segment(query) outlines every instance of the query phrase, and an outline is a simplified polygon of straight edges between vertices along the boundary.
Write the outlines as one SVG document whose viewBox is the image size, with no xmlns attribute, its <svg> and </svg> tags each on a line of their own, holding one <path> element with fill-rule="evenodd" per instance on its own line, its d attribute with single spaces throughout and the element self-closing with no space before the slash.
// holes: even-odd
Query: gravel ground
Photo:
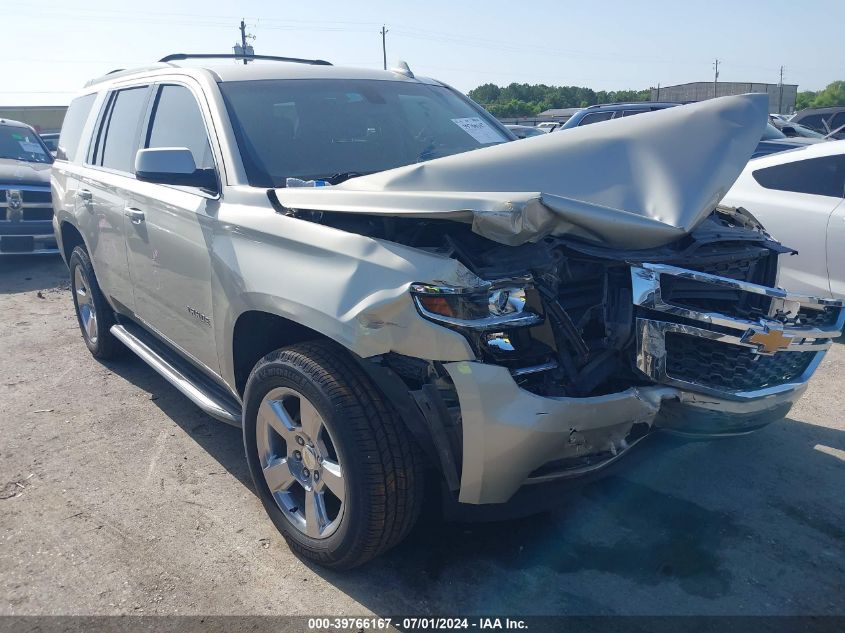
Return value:
<svg viewBox="0 0 845 633">
<path fill-rule="evenodd" d="M 103 365 L 88 355 L 77 328 L 63 263 L 56 258 L 0 260 L 0 614 L 395 614 L 399 613 L 620 614 L 845 614 L 845 415 L 842 410 L 845 345 L 837 342 L 789 419 L 748 437 L 709 443 L 680 444 L 659 439 L 644 448 L 622 472 L 561 501 L 560 510 L 522 521 L 472 526 L 424 522 L 403 545 L 363 569 L 342 574 L 311 567 L 293 556 L 264 513 L 249 480 L 238 430 L 208 418 L 136 357 Z"/>
</svg>

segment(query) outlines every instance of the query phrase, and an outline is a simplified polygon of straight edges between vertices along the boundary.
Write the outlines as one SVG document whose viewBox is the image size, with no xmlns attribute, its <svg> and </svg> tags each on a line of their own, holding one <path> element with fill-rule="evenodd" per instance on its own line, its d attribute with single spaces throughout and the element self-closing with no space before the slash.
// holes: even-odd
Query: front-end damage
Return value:
<svg viewBox="0 0 845 633">
<path fill-rule="evenodd" d="M 477 504 L 505 502 L 522 486 L 580 475 L 608 466 L 654 430 L 663 429 L 690 436 L 711 437 L 744 434 L 783 418 L 805 389 L 807 381 L 845 322 L 840 302 L 794 295 L 773 287 L 778 254 L 788 251 L 764 233 L 743 210 L 718 210 L 684 240 L 657 249 L 622 251 L 556 238 L 517 248 L 486 242 L 472 234 L 453 231 L 443 235 L 453 257 L 490 284 L 483 291 L 497 306 L 498 288 L 520 286 L 520 308 L 507 315 L 482 317 L 481 300 L 462 305 L 453 298 L 474 295 L 444 294 L 448 288 L 412 287 L 412 292 L 436 296 L 441 303 L 418 304 L 421 315 L 466 336 L 477 360 L 416 365 L 415 360 L 388 354 L 378 359 L 409 384 L 417 403 L 428 412 L 426 426 L 439 429 L 448 451 L 437 451 L 439 462 L 460 473 L 459 501 Z"/>
<path fill-rule="evenodd" d="M 505 503 L 521 486 L 575 476 L 606 467 L 657 428 L 697 436 L 734 435 L 751 431 L 785 416 L 845 321 L 842 303 L 792 295 L 775 287 L 778 256 L 790 251 L 771 238 L 743 209 L 713 209 L 752 153 L 765 114 L 765 99 L 741 97 L 669 110 L 572 136 L 533 143 L 527 141 L 377 174 L 317 190 L 278 190 L 270 194 L 280 213 L 452 259 L 469 282 L 452 284 L 441 279 L 414 279 L 406 287 L 419 317 L 465 339 L 475 360 L 435 359 L 430 353 L 410 354 L 413 344 L 370 358 L 370 371 L 400 408 L 461 503 Z M 538 193 L 512 193 L 515 181 Z M 692 139 L 700 152 L 687 152 Z M 591 138 L 598 149 L 583 144 Z"/>
</svg>

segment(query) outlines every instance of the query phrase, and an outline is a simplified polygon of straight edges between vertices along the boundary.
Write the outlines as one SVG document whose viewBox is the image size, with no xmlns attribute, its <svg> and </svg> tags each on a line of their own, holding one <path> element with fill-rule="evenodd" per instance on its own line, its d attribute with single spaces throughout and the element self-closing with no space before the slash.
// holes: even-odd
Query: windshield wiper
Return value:
<svg viewBox="0 0 845 633">
<path fill-rule="evenodd" d="M 353 178 L 364 176 L 376 172 L 365 172 L 350 171 L 346 172 L 340 172 L 333 175 L 323 179 L 334 185 L 339 184 Z"/>
</svg>

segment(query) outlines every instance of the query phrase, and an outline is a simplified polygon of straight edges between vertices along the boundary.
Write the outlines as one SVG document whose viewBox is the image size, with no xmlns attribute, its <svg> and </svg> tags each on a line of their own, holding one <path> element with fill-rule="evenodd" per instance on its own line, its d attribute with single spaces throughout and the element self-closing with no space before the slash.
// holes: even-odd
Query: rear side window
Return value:
<svg viewBox="0 0 845 633">
<path fill-rule="evenodd" d="M 754 171 L 753 176 L 762 187 L 769 189 L 826 196 L 840 198 L 845 196 L 845 155 L 837 155 L 797 161 Z"/>
<path fill-rule="evenodd" d="M 192 152 L 197 169 L 214 169 L 214 163 L 205 125 L 198 105 L 191 91 L 187 87 L 176 85 L 163 85 L 159 89 L 153 109 L 152 122 L 147 132 L 145 144 L 145 148 L 176 147 L 184 147 Z"/>
<path fill-rule="evenodd" d="M 645 109 L 637 109 L 635 110 L 626 110 L 623 112 L 623 116 L 626 117 L 635 115 L 648 112 L 651 110 Z"/>
<path fill-rule="evenodd" d="M 138 132 L 146 101 L 148 91 L 146 87 L 125 89 L 115 92 L 112 96 L 106 116 L 106 121 L 100 135 L 95 163 L 111 169 L 127 173 L 134 173 L 134 160 L 138 147 Z"/>
<path fill-rule="evenodd" d="M 64 118 L 58 143 L 56 159 L 75 160 L 83 129 L 96 97 L 96 92 L 74 99 L 70 104 Z"/>
<path fill-rule="evenodd" d="M 796 120 L 796 122 L 800 124 L 815 130 L 821 132 L 825 131 L 825 126 L 823 120 L 822 114 L 812 114 L 805 117 Z"/>
<path fill-rule="evenodd" d="M 613 115 L 613 111 L 608 111 L 604 112 L 599 112 L 586 114 L 581 120 L 578 124 L 580 126 L 587 125 L 611 119 Z"/>
</svg>

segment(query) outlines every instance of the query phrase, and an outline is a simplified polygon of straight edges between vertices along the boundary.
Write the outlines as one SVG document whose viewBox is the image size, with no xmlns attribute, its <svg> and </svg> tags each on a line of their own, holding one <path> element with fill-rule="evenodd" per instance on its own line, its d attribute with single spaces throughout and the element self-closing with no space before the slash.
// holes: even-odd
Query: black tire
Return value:
<svg viewBox="0 0 845 633">
<path fill-rule="evenodd" d="M 111 334 L 110 329 L 115 323 L 114 312 L 100 289 L 90 258 L 84 247 L 78 245 L 72 252 L 69 262 L 71 288 L 77 320 L 85 343 L 92 355 L 96 358 L 102 360 L 107 360 L 116 357 L 122 349 L 120 342 Z M 92 312 L 96 320 L 96 336 L 92 337 L 86 329 L 80 305 L 93 307 Z M 80 294 L 78 270 L 82 273 L 82 278 L 86 285 L 84 289 L 85 295 L 91 301 L 81 305 L 84 300 Z"/>
<path fill-rule="evenodd" d="M 258 495 L 271 519 L 293 550 L 303 557 L 324 566 L 336 569 L 349 569 L 360 565 L 379 555 L 402 540 L 415 524 L 423 498 L 423 466 L 421 456 L 411 437 L 393 409 L 363 371 L 342 347 L 329 341 L 316 341 L 295 345 L 275 351 L 261 359 L 251 373 L 245 390 L 243 435 L 247 460 Z M 344 508 L 340 522 L 334 532 L 326 538 L 312 538 L 296 527 L 276 502 L 264 477 L 258 451 L 256 428 L 259 406 L 271 391 L 280 388 L 292 389 L 301 394 L 315 407 L 331 437 L 343 470 L 346 487 Z"/>
</svg>

